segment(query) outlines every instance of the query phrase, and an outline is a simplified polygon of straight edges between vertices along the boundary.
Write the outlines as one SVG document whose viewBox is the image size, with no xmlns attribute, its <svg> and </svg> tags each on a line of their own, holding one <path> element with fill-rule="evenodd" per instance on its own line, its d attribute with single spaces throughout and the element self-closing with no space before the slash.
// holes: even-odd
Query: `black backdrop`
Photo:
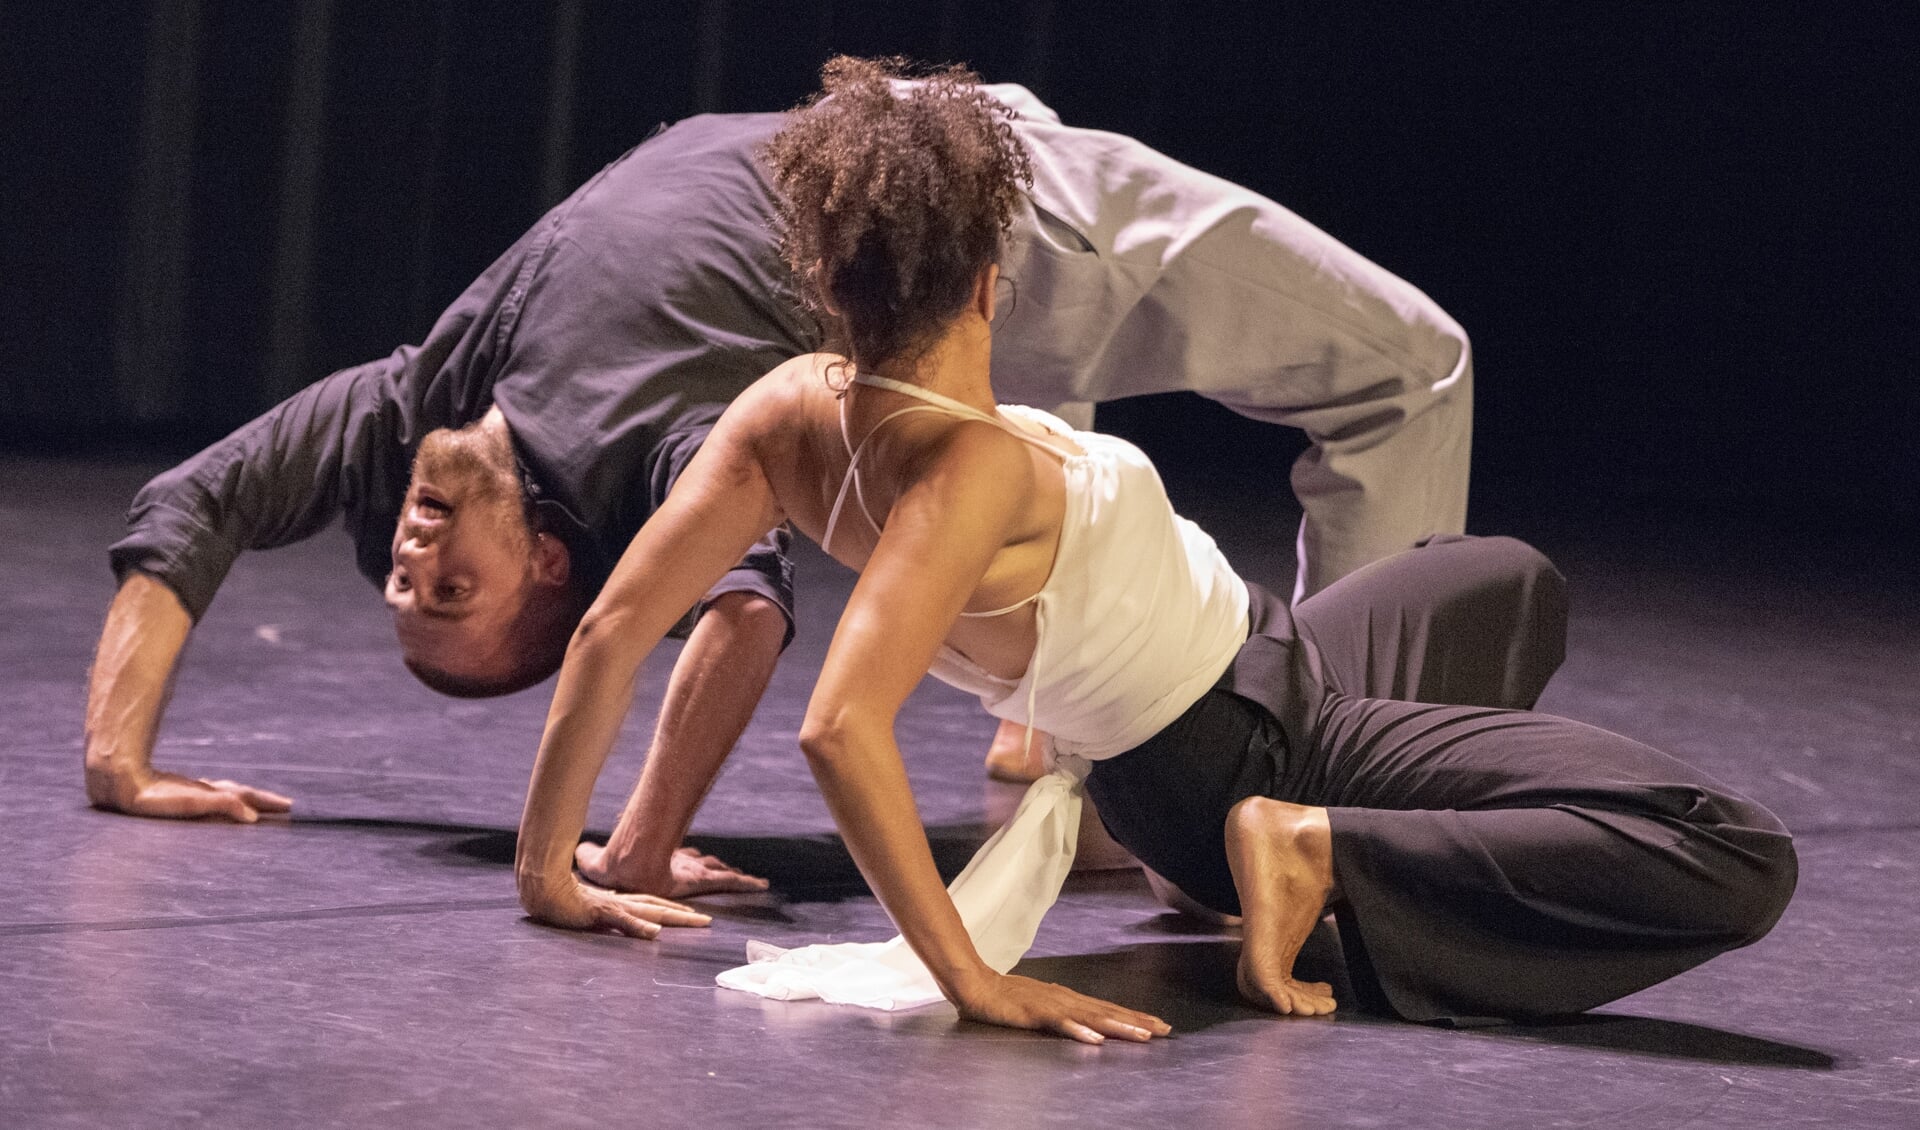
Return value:
<svg viewBox="0 0 1920 1130">
<path fill-rule="evenodd" d="M 1028 82 L 1070 122 L 1122 131 L 1277 198 L 1432 295 L 1465 325 L 1477 344 L 1479 482 L 1577 493 L 1755 502 L 1794 515 L 1915 515 L 1916 326 L 1912 183 L 1916 52 L 1895 4 L 1514 4 L 1284 3 L 746 0 L 463 2 L 456 0 L 232 0 L 27 4 L 1 1 L 0 376 L 0 441 L 15 450 L 180 449 L 214 438 L 299 383 L 419 337 L 443 305 L 555 197 L 663 121 L 701 110 L 777 109 L 804 96 L 831 50 L 967 60 L 991 80 Z M 1235 427 L 1207 405 L 1162 397 L 1107 416 L 1147 431 Z M 1219 443 L 1221 474 L 1258 474 L 1273 464 L 1251 444 Z"/>
</svg>

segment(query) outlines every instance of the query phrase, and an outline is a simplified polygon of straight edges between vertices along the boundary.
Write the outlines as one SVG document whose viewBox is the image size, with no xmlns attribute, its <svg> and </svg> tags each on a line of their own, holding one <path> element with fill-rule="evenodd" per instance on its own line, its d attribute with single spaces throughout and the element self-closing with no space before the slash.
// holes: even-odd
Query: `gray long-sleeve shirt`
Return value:
<svg viewBox="0 0 1920 1130">
<path fill-rule="evenodd" d="M 288 544 L 317 533 L 338 515 L 354 542 L 358 569 L 378 586 L 390 570 L 390 544 L 419 440 L 432 429 L 470 424 L 496 402 L 508 421 L 531 495 L 574 552 L 576 567 L 596 585 L 668 490 L 728 401 L 782 360 L 815 347 L 815 328 L 796 308 L 772 232 L 773 196 L 753 153 L 780 123 L 778 114 L 697 117 L 664 131 L 610 165 L 540 221 L 453 302 L 421 345 L 327 376 L 147 485 L 131 505 L 128 534 L 109 550 L 117 575 L 137 568 L 169 584 L 197 622 L 240 552 Z M 791 613 L 791 575 L 775 539 L 760 545 L 723 586 L 761 591 Z"/>
<path fill-rule="evenodd" d="M 698 116 L 663 132 L 619 159 L 541 221 L 455 302 L 422 345 L 324 379 L 146 487 L 134 501 L 128 536 L 112 548 L 115 570 L 144 569 L 172 586 L 197 620 L 239 552 L 294 542 L 343 514 L 363 574 L 381 583 L 413 453 L 427 430 L 472 422 L 497 402 L 508 420 L 529 481 L 587 577 L 598 582 L 656 506 L 726 403 L 780 361 L 818 346 L 817 328 L 799 311 L 777 252 L 772 191 L 754 155 L 782 120 L 774 115 Z M 1458 532 L 1464 523 L 1472 399 L 1467 337 L 1428 297 L 1273 202 L 1111 133 L 1068 127 L 1021 87 L 988 88 L 1022 116 L 1014 128 L 1033 156 L 1036 183 L 1015 218 L 1002 269 L 1011 280 L 995 318 L 994 385 L 1003 398 L 1046 406 L 1178 390 L 1194 390 L 1249 416 L 1305 428 L 1315 444 L 1293 467 L 1292 482 L 1305 510 L 1300 536 L 1302 593 L 1435 533 Z M 762 545 L 716 591 L 744 588 L 772 595 L 792 616 L 789 573 L 777 537 Z"/>
</svg>

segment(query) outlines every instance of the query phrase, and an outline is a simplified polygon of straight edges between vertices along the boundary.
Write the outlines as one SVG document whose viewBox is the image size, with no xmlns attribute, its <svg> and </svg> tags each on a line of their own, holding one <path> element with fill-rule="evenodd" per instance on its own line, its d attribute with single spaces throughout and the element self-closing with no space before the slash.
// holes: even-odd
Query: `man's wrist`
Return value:
<svg viewBox="0 0 1920 1130">
<path fill-rule="evenodd" d="M 679 841 L 662 843 L 654 842 L 658 837 L 646 835 L 624 818 L 609 838 L 601 857 L 601 866 L 612 886 L 623 891 L 668 896 L 674 881 L 672 863 Z"/>
<path fill-rule="evenodd" d="M 89 800 L 94 806 L 125 811 L 134 803 L 151 775 L 151 770 L 146 767 L 118 762 L 110 757 L 88 753 L 85 764 L 85 786 Z"/>
</svg>

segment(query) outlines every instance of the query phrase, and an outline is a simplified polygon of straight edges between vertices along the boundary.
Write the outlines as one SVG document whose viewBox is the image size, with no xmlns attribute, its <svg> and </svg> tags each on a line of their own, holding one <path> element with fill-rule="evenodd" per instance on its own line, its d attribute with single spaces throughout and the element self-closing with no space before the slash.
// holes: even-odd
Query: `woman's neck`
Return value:
<svg viewBox="0 0 1920 1130">
<path fill-rule="evenodd" d="M 988 413 L 992 412 L 996 403 L 990 379 L 991 338 L 989 328 L 978 318 L 963 315 L 924 353 L 911 365 L 882 365 L 864 368 L 867 372 L 927 389 Z"/>
</svg>

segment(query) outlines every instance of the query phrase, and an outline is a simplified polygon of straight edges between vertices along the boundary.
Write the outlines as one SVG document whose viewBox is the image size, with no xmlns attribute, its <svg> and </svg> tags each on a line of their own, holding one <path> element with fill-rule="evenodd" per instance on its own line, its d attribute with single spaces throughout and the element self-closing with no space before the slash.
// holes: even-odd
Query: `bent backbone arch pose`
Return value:
<svg viewBox="0 0 1920 1130">
<path fill-rule="evenodd" d="M 388 594 L 408 666 L 441 690 L 493 694 L 535 682 L 556 665 L 574 621 L 624 547 L 657 508 L 728 402 L 773 366 L 819 347 L 817 323 L 800 312 L 776 247 L 773 194 L 757 154 L 781 119 L 762 114 L 699 116 L 664 130 L 610 165 L 542 219 L 454 302 L 421 344 L 329 376 L 144 487 L 110 556 L 121 586 L 103 631 L 87 706 L 86 789 L 96 806 L 147 816 L 253 818 L 291 802 L 241 783 L 196 781 L 152 766 L 170 679 L 186 641 L 240 553 L 299 541 L 340 520 L 353 540 L 357 569 Z M 1021 115 L 1011 123 L 1034 159 L 1035 183 L 1016 200 L 1003 259 L 1019 290 L 1003 287 L 999 352 L 1011 396 L 1044 405 L 1191 388 L 1253 416 L 1304 428 L 1315 441 L 1293 473 L 1304 511 L 1300 592 L 1312 593 L 1354 568 L 1464 523 L 1471 413 L 1470 356 L 1461 329 L 1426 297 L 1273 202 L 1110 133 L 1071 128 L 1019 86 L 986 88 Z M 636 822 L 633 810 L 698 801 L 753 711 L 791 625 L 791 579 L 778 530 L 709 590 L 667 695 L 646 777 L 593 873 L 609 885 L 664 895 L 749 884 L 674 853 L 686 828 Z"/>
<path fill-rule="evenodd" d="M 1462 1020 L 1574 1012 L 1637 990 L 1763 935 L 1783 910 L 1797 874 L 1790 839 L 1771 814 L 1664 755 L 1620 735 L 1526 711 L 1559 661 L 1565 612 L 1559 577 L 1538 554 L 1509 539 L 1442 538 L 1354 573 L 1298 609 L 1240 580 L 1205 534 L 1173 513 L 1151 465 L 1131 445 L 992 401 L 995 258 L 1025 154 L 999 126 L 1002 110 L 957 73 L 901 93 L 878 65 L 839 59 L 826 71 L 828 98 L 797 112 L 769 151 L 785 196 L 787 253 L 848 352 L 799 358 L 775 369 L 731 406 L 658 514 L 638 535 L 570 643 L 531 781 L 515 865 L 523 905 L 542 921 L 648 933 L 627 897 L 582 883 L 571 867 L 594 780 L 620 728 L 639 666 L 684 608 L 770 527 L 788 521 L 859 573 L 810 702 L 800 743 L 851 854 L 903 935 L 894 942 L 754 951 L 757 963 L 723 974 L 721 984 L 771 995 L 901 1008 L 945 996 L 968 1018 L 1100 1041 L 1166 1033 L 1159 1019 L 1007 972 L 1027 948 L 1070 863 L 1082 786 L 1118 840 L 1195 901 L 1245 918 L 1240 990 L 1276 1012 L 1319 1014 L 1335 1007 L 1328 986 L 1292 977 L 1299 946 L 1329 904 L 1339 916 L 1357 990 L 1405 1018 Z M 894 737 L 894 717 L 924 671 L 976 693 L 995 715 L 1055 733 L 1059 762 L 948 891 L 939 881 Z"/>
</svg>

